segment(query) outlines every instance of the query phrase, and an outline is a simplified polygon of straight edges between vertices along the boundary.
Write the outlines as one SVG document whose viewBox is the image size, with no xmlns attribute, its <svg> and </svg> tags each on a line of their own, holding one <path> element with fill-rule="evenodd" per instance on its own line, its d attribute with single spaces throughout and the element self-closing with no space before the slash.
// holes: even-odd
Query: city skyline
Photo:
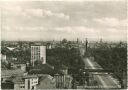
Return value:
<svg viewBox="0 0 128 90">
<path fill-rule="evenodd" d="M 8 41 L 19 40 L 23 41 L 32 40 L 46 40 L 61 40 L 65 38 L 69 40 L 76 40 L 76 38 L 85 39 L 83 38 L 88 38 L 91 40 L 100 40 L 100 38 L 107 41 L 126 41 L 127 37 L 126 23 L 126 4 L 124 0 L 120 1 L 104 1 L 94 2 L 84 1 L 78 2 L 80 1 L 74 2 L 67 2 L 61 1 L 63 2 L 55 1 L 37 1 L 21 2 L 23 1 L 18 2 L 14 1 L 15 2 L 2 2 L 2 4 L 0 4 L 1 8 L 1 26 L 2 40 L 10 40 Z"/>
</svg>

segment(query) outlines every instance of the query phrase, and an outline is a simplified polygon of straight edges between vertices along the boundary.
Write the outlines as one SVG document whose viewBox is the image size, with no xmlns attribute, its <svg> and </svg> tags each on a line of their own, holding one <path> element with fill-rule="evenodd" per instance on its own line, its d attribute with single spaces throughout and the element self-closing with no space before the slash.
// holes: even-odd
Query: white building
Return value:
<svg viewBox="0 0 128 90">
<path fill-rule="evenodd" d="M 7 57 L 6 55 L 0 54 L 1 63 L 3 63 L 4 61 L 4 63 L 8 64 Z"/>
<path fill-rule="evenodd" d="M 1 59 L 2 61 L 6 61 L 6 55 L 1 54 Z"/>
<path fill-rule="evenodd" d="M 46 64 L 46 46 L 31 46 L 31 63 L 34 67 L 34 62 L 39 60 L 40 62 L 41 60 L 42 64 Z"/>
<path fill-rule="evenodd" d="M 18 77 L 13 80 L 14 84 L 14 90 L 36 90 L 36 87 L 38 83 L 38 77 L 36 76 L 27 76 L 23 77 Z"/>
</svg>

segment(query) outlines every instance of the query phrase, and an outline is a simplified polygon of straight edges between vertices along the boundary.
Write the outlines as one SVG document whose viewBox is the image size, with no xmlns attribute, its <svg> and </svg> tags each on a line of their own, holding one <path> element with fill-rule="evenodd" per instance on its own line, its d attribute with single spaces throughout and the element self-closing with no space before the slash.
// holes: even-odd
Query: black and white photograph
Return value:
<svg viewBox="0 0 128 90">
<path fill-rule="evenodd" d="M 77 89 L 90 90 L 95 89 L 99 90 L 122 89 L 127 89 L 127 39 L 127 0 L 0 0 L 0 36 L 1 44 L 0 42 L 1 50 L 0 56 L 1 78 L 1 90 L 29 90 L 64 89 Z"/>
</svg>

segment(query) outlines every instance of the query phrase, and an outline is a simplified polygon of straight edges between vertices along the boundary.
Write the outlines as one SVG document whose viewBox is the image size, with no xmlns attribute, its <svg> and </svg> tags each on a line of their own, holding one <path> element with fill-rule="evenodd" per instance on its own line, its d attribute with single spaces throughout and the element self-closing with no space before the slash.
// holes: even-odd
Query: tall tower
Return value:
<svg viewBox="0 0 128 90">
<path fill-rule="evenodd" d="M 85 43 L 85 49 L 87 53 L 88 43 L 87 37 Z"/>
<path fill-rule="evenodd" d="M 77 43 L 79 43 L 79 39 L 77 37 Z"/>
<path fill-rule="evenodd" d="M 41 64 L 46 64 L 46 46 L 31 46 L 31 65 L 34 66 L 35 61 L 41 61 L 43 63 Z"/>
<path fill-rule="evenodd" d="M 103 43 L 102 37 L 100 40 L 100 43 Z"/>
</svg>

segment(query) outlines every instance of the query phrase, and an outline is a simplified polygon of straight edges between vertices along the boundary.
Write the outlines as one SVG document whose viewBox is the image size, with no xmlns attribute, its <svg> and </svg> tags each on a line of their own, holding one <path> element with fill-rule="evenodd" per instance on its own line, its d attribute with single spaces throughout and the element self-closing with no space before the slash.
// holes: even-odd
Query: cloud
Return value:
<svg viewBox="0 0 128 90">
<path fill-rule="evenodd" d="M 55 13 L 55 17 L 56 16 L 60 18 L 65 18 L 63 19 L 69 20 L 71 18 L 69 16 L 64 14 L 65 13 Z"/>
<path fill-rule="evenodd" d="M 37 17 L 42 17 L 42 10 L 40 9 L 24 9 L 24 12 L 22 12 L 29 16 L 34 17 L 32 16 Z"/>
<path fill-rule="evenodd" d="M 93 20 L 103 25 L 114 27 L 122 26 L 126 26 L 127 22 L 126 20 L 120 20 L 116 18 L 109 18 L 107 17 L 103 18 L 97 18 Z"/>
<path fill-rule="evenodd" d="M 10 6 L 9 4 L 6 6 L 3 5 L 2 7 L 1 5 L 2 13 L 8 14 L 6 15 L 12 14 L 13 15 L 17 15 L 21 14 L 22 10 L 23 9 L 19 6 L 14 6 L 16 7 Z"/>
<path fill-rule="evenodd" d="M 16 27 L 12 26 L 8 27 L 10 26 L 4 26 L 3 28 L 5 32 L 37 32 L 46 31 L 47 29 L 46 28 L 37 26 L 38 27 L 34 26 L 36 27 L 24 27 L 14 26 Z"/>
<path fill-rule="evenodd" d="M 8 3 L 2 5 L 1 6 L 3 10 L 6 15 L 11 15 L 24 17 L 28 17 L 28 18 L 32 17 L 33 19 L 33 15 L 35 17 L 45 17 L 43 18 L 48 17 L 50 17 L 62 19 L 69 20 L 70 18 L 70 16 L 65 14 L 64 13 L 60 11 L 61 12 L 54 12 L 50 10 L 39 8 L 24 8 L 23 6 L 17 5 L 16 6 Z"/>
<path fill-rule="evenodd" d="M 114 35 L 127 36 L 127 30 L 120 30 L 113 28 L 108 28 L 106 31 L 106 33 L 109 33 L 114 36 Z"/>
<path fill-rule="evenodd" d="M 40 9 L 42 13 L 42 16 L 47 17 L 45 16 L 53 17 L 51 16 L 64 19 L 69 20 L 70 17 L 67 15 L 61 12 L 60 13 L 56 13 L 49 10 L 41 9 Z"/>
<path fill-rule="evenodd" d="M 43 3 L 39 2 L 33 3 L 35 2 L 31 2 L 25 3 L 27 2 L 22 2 L 22 4 L 17 2 L 14 5 L 9 3 L 5 5 L 0 4 L 2 5 L 4 16 L 3 14 L 4 20 L 3 26 L 4 30 L 3 29 L 5 35 L 2 36 L 9 39 L 13 37 L 12 39 L 16 39 L 14 34 L 16 34 L 18 38 L 25 39 L 27 38 L 32 40 L 37 39 L 37 40 L 41 38 L 49 40 L 50 37 L 51 39 L 61 37 L 70 38 L 70 39 L 79 37 L 80 38 L 86 38 L 84 37 L 91 38 L 96 38 L 102 36 L 106 38 L 109 37 L 111 41 L 115 37 L 118 39 L 122 38 L 126 36 L 126 30 L 124 30 L 126 25 L 126 20 L 124 20 L 125 16 L 124 8 L 124 4 L 117 3 L 113 2 L 110 6 L 110 3 L 103 2 L 103 3 L 76 3 L 66 3 L 62 2 L 62 5 L 60 2 L 55 3 L 51 3 L 47 2 L 48 3 L 41 2 Z"/>
</svg>

